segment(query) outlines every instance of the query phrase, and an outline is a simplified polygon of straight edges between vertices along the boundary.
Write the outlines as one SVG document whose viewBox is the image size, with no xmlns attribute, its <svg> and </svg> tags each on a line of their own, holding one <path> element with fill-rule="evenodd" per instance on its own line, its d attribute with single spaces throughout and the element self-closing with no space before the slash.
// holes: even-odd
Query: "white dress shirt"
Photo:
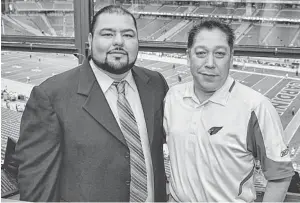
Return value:
<svg viewBox="0 0 300 203">
<path fill-rule="evenodd" d="M 149 140 L 144 114 L 138 90 L 132 74 L 131 69 L 126 77 L 122 80 L 126 80 L 129 85 L 125 85 L 125 96 L 129 103 L 131 107 L 135 117 L 141 139 L 142 149 L 144 154 L 146 167 L 147 177 L 147 184 L 148 198 L 145 200 L 148 202 L 154 202 L 154 179 L 151 155 L 150 148 Z M 117 122 L 120 127 L 120 123 L 117 106 L 118 93 L 116 88 L 111 84 L 115 81 L 101 70 L 103 69 L 98 68 L 92 60 L 90 60 L 90 64 L 100 87 L 102 90 Z"/>
</svg>

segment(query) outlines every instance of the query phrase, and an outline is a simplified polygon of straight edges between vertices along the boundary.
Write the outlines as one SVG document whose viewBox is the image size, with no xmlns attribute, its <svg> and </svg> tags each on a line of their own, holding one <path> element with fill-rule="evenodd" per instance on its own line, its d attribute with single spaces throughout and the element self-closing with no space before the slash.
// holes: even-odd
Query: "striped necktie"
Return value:
<svg viewBox="0 0 300 203">
<path fill-rule="evenodd" d="M 122 132 L 124 136 L 128 146 L 130 154 L 130 171 L 131 175 L 130 190 L 130 202 L 145 202 L 148 196 L 147 191 L 147 177 L 145 161 L 141 143 L 140 137 L 136 120 L 130 105 L 125 96 L 125 89 L 126 81 L 119 82 L 114 82 L 113 85 L 116 86 L 118 93 L 117 107 L 118 109 L 120 123 Z"/>
</svg>

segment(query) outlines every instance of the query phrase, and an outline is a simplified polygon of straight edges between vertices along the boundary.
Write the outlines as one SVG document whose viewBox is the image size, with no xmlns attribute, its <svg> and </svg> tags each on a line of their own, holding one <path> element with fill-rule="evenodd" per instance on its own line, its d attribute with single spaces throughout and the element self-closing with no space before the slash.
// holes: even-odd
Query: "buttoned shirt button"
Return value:
<svg viewBox="0 0 300 203">
<path fill-rule="evenodd" d="M 129 153 L 126 153 L 125 158 L 129 158 Z"/>
<path fill-rule="evenodd" d="M 126 183 L 125 181 L 126 185 L 130 185 L 130 181 L 126 181 Z"/>
</svg>

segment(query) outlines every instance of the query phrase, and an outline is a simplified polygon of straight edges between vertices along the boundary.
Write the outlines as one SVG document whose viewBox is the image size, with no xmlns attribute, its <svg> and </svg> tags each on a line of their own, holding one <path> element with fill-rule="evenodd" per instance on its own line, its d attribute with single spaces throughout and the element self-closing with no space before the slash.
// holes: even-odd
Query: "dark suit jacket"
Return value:
<svg viewBox="0 0 300 203">
<path fill-rule="evenodd" d="M 91 68 L 86 60 L 84 64 L 68 71 L 50 78 L 40 85 L 33 88 L 30 98 L 27 103 L 21 122 L 20 136 L 16 149 L 16 157 L 19 164 L 19 171 L 18 178 L 20 190 L 20 199 L 30 201 L 129 201 L 129 192 L 130 170 L 129 159 L 127 155 L 129 151 L 125 140 Z M 163 143 L 164 137 L 162 121 L 163 113 L 163 100 L 168 88 L 165 79 L 159 73 L 138 67 L 134 67 L 132 71 L 139 93 L 144 113 L 149 138 L 154 174 L 154 201 L 166 201 L 165 176 L 163 154 Z"/>
</svg>

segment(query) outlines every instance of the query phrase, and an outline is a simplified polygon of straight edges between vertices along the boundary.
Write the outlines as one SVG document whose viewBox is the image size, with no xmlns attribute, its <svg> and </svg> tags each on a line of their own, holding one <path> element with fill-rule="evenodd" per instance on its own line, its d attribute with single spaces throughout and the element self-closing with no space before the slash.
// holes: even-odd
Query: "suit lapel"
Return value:
<svg viewBox="0 0 300 203">
<path fill-rule="evenodd" d="M 133 67 L 132 72 L 138 89 L 141 102 L 144 114 L 147 129 L 150 147 L 153 139 L 154 121 L 154 92 L 152 88 L 151 88 L 149 84 L 151 81 L 149 77 L 139 68 L 137 67 Z"/>
<path fill-rule="evenodd" d="M 111 110 L 109 105 L 100 87 L 90 66 L 88 61 L 86 60 L 84 64 L 80 67 L 80 75 L 78 87 L 78 94 L 81 94 L 87 96 L 86 102 L 84 103 L 83 108 L 98 122 L 105 128 L 114 136 L 125 145 L 127 146 L 126 141 Z"/>
</svg>

